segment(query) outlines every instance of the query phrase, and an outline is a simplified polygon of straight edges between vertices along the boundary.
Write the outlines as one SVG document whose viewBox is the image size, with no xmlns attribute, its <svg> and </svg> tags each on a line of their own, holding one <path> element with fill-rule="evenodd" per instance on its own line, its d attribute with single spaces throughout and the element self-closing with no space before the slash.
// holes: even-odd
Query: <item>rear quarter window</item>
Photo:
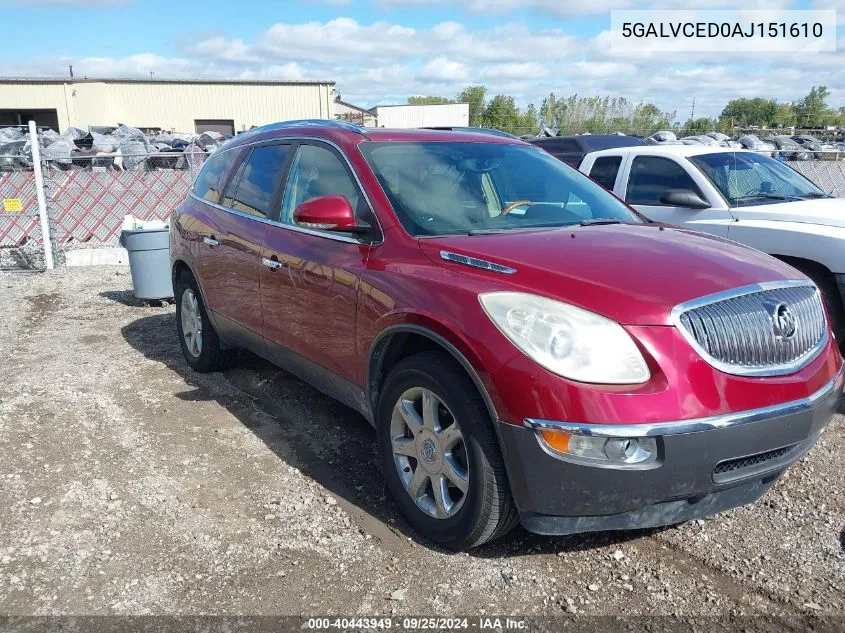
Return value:
<svg viewBox="0 0 845 633">
<path fill-rule="evenodd" d="M 203 199 L 218 204 L 224 186 L 226 177 L 240 152 L 236 150 L 229 150 L 212 155 L 205 163 L 194 185 L 193 193 Z"/>
</svg>

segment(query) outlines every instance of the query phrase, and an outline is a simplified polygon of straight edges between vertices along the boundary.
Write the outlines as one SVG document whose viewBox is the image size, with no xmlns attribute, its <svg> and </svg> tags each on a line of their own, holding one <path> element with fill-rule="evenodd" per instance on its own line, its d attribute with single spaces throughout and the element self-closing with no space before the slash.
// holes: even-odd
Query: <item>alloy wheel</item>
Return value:
<svg viewBox="0 0 845 633">
<path fill-rule="evenodd" d="M 199 309 L 198 300 L 192 288 L 188 288 L 183 292 L 181 304 L 181 317 L 182 331 L 188 352 L 195 358 L 199 357 L 202 351 L 202 320 Z"/>
<path fill-rule="evenodd" d="M 469 488 L 469 468 L 467 448 L 459 426 L 450 410 L 434 392 L 426 388 L 416 387 L 405 391 L 394 406 L 390 427 L 391 446 L 395 465 L 406 491 L 420 509 L 428 515 L 438 519 L 446 519 L 455 515 L 463 505 Z"/>
</svg>

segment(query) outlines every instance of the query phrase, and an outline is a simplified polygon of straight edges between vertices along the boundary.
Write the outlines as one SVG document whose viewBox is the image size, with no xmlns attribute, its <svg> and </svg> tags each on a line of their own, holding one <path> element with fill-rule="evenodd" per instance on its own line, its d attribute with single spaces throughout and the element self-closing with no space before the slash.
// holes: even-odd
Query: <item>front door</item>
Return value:
<svg viewBox="0 0 845 633">
<path fill-rule="evenodd" d="M 729 226 L 733 219 L 728 210 L 717 201 L 708 200 L 714 206 L 706 209 L 698 209 L 666 205 L 660 201 L 661 195 L 672 189 L 682 189 L 692 191 L 707 200 L 699 187 L 687 171 L 674 159 L 661 156 L 637 155 L 631 161 L 625 200 L 641 213 L 653 221 L 681 226 L 693 230 L 700 231 L 727 237 Z"/>
<path fill-rule="evenodd" d="M 358 216 L 374 224 L 369 207 L 347 163 L 335 148 L 316 142 L 303 142 L 298 148 L 290 168 L 278 224 L 267 227 L 262 254 L 261 279 L 264 334 L 268 350 L 275 361 L 287 367 L 307 373 L 319 367 L 330 372 L 318 377 L 316 381 L 337 379 L 347 387 L 363 384 L 356 342 L 357 292 L 360 275 L 368 260 L 371 239 L 347 234 L 311 230 L 296 226 L 293 220 L 293 211 L 300 204 L 312 198 L 325 195 L 345 195 Z M 345 386 L 324 389 L 345 400 L 349 400 L 348 394 L 336 392 Z"/>
</svg>

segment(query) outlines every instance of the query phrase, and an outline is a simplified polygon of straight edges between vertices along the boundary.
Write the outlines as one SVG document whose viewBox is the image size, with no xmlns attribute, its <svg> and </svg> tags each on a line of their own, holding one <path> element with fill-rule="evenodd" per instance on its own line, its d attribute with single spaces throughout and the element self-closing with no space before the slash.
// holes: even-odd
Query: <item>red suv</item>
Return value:
<svg viewBox="0 0 845 633">
<path fill-rule="evenodd" d="M 333 121 L 300 121 L 267 126 L 236 136 L 207 160 L 191 192 L 172 218 L 172 262 L 179 339 L 189 366 L 204 372 L 226 367 L 237 348 L 245 348 L 283 367 L 360 412 L 376 427 L 382 469 L 391 493 L 411 524 L 428 538 L 456 548 L 475 546 L 503 534 L 519 521 L 534 533 L 557 534 L 668 525 L 752 502 L 813 445 L 834 414 L 843 385 L 842 365 L 817 288 L 797 271 L 769 256 L 725 240 L 648 222 L 607 191 L 543 151 L 517 139 L 472 132 L 368 129 Z"/>
</svg>

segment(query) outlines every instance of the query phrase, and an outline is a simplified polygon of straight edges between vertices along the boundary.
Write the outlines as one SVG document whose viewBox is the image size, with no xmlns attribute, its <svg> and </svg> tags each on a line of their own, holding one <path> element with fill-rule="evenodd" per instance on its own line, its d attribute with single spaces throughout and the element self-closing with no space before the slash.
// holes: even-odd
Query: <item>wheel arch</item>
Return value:
<svg viewBox="0 0 845 633">
<path fill-rule="evenodd" d="M 494 424 L 500 419 L 490 393 L 473 364 L 457 346 L 441 334 L 426 326 L 410 323 L 391 325 L 378 334 L 371 345 L 368 357 L 366 377 L 366 387 L 367 399 L 373 413 L 371 422 L 375 424 L 375 419 L 380 391 L 388 371 L 402 359 L 420 351 L 437 350 L 444 351 L 456 361 L 470 378 L 477 389 Z"/>
</svg>

